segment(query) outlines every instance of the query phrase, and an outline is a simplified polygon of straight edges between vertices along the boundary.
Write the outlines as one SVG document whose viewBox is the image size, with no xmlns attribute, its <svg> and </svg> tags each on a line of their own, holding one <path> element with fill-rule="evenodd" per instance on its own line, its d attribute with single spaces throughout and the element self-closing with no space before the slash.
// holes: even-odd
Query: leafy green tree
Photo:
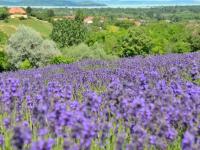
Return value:
<svg viewBox="0 0 200 150">
<path fill-rule="evenodd" d="M 120 50 L 120 56 L 124 57 L 128 57 L 138 55 L 143 55 L 148 54 L 150 53 L 152 48 L 152 44 L 151 39 L 140 29 L 135 29 L 137 28 L 129 30 L 128 34 L 124 37 L 122 39 L 120 42 L 120 45 L 118 47 Z"/>
<path fill-rule="evenodd" d="M 191 51 L 194 52 L 200 50 L 200 29 L 196 29 L 198 30 L 190 34 L 189 38 L 188 39 L 189 45 L 190 43 Z"/>
<path fill-rule="evenodd" d="M 26 10 L 27 14 L 30 15 L 31 15 L 32 11 L 32 8 L 31 7 L 27 7 Z"/>
<path fill-rule="evenodd" d="M 47 16 L 50 18 L 55 16 L 54 10 L 52 9 L 48 9 L 47 12 Z"/>
<path fill-rule="evenodd" d="M 153 47 L 151 53 L 153 54 L 157 54 L 176 53 L 180 53 L 189 52 L 190 50 L 189 42 L 187 41 L 188 35 L 188 33 L 186 29 L 185 24 L 181 23 L 168 23 L 164 21 L 159 21 L 161 22 L 152 23 L 147 26 L 143 27 L 143 32 L 144 32 L 152 39 Z"/>
<path fill-rule="evenodd" d="M 115 25 L 120 27 L 123 28 L 127 29 L 133 26 L 135 24 L 131 21 L 127 20 L 122 20 L 124 21 L 116 21 Z"/>
<path fill-rule="evenodd" d="M 47 40 L 43 40 L 40 34 L 28 27 L 22 26 L 17 29 L 16 33 L 12 35 L 8 41 L 8 45 L 6 51 L 8 55 L 9 61 L 13 68 L 11 69 L 19 69 L 23 66 L 30 66 L 26 64 L 30 63 L 31 67 L 37 67 L 44 66 L 48 64 L 49 64 L 50 60 L 57 55 L 60 55 L 60 51 L 56 48 L 56 44 L 54 42 Z"/>
<path fill-rule="evenodd" d="M 181 41 L 177 41 L 179 42 L 174 43 L 174 47 L 172 51 L 174 53 L 182 53 L 189 52 L 190 51 L 190 47 L 189 43 Z"/>
<path fill-rule="evenodd" d="M 62 20 L 54 22 L 51 37 L 54 41 L 58 43 L 60 47 L 66 47 L 76 45 L 84 41 L 86 37 L 86 30 L 85 26 L 81 22 L 74 20 Z"/>
<path fill-rule="evenodd" d="M 8 56 L 4 53 L 6 52 L 0 51 L 0 72 L 4 71 L 9 69 L 9 65 L 7 57 Z"/>
<path fill-rule="evenodd" d="M 84 19 L 85 15 L 84 17 L 83 11 L 81 11 L 80 9 L 76 12 L 75 19 L 76 21 L 82 23 L 83 23 Z"/>
<path fill-rule="evenodd" d="M 4 19 L 8 18 L 9 15 L 7 9 L 5 8 L 0 8 L 0 20 L 6 20 Z"/>
</svg>

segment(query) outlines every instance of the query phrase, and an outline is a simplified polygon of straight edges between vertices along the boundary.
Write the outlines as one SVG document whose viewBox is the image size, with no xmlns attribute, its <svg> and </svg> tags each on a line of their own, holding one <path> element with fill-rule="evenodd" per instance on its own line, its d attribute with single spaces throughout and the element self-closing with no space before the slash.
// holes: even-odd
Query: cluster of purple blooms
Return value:
<svg viewBox="0 0 200 150">
<path fill-rule="evenodd" d="M 103 61 L 88 60 L 68 65 L 50 66 L 45 68 L 25 71 L 11 72 L 0 74 L 0 147 L 7 149 L 5 139 L 10 141 L 14 149 L 19 150 L 27 149 L 34 150 L 49 150 L 53 149 L 76 150 L 83 150 L 96 149 L 93 147 L 98 147 L 102 149 L 135 150 L 151 149 L 152 148 L 165 150 L 180 138 L 180 145 L 183 150 L 200 150 L 200 86 L 198 81 L 200 80 L 200 52 L 187 54 L 173 54 L 162 56 L 149 56 L 145 58 L 139 57 L 118 60 L 109 62 Z"/>
</svg>

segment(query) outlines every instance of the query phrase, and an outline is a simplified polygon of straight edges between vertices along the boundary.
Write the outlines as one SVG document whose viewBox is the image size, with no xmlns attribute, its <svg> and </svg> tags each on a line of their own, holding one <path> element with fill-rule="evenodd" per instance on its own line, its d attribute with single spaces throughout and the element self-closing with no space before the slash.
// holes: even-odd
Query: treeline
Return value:
<svg viewBox="0 0 200 150">
<path fill-rule="evenodd" d="M 168 7 L 163 7 L 143 8 L 100 8 L 88 9 L 84 9 L 82 8 L 81 10 L 85 15 L 90 16 L 102 16 L 107 17 L 111 19 L 121 17 L 128 17 L 137 19 L 154 20 L 170 20 L 174 22 L 185 20 L 195 20 L 200 19 L 200 7 L 198 6 L 172 6 Z M 77 14 L 75 13 L 81 9 L 72 8 L 58 8 L 56 9 L 50 9 L 53 10 L 56 16 L 65 16 Z M 33 9 L 33 13 L 36 17 L 37 15 L 40 17 L 46 14 L 47 14 L 47 9 Z"/>
</svg>

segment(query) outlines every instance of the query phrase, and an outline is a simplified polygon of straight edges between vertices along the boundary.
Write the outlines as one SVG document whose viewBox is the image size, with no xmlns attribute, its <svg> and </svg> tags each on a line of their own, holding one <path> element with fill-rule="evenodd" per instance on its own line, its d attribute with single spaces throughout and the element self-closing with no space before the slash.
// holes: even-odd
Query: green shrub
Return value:
<svg viewBox="0 0 200 150">
<path fill-rule="evenodd" d="M 51 37 L 54 41 L 58 43 L 60 47 L 66 47 L 75 45 L 79 44 L 85 40 L 86 36 L 86 28 L 85 28 L 83 23 L 79 21 L 73 20 L 62 20 L 54 22 Z"/>
<path fill-rule="evenodd" d="M 7 42 L 7 38 L 8 38 L 6 34 L 0 31 L 0 51 L 3 51 Z"/>
<path fill-rule="evenodd" d="M 86 45 L 92 46 L 96 43 L 99 43 L 103 45 L 103 48 L 107 54 L 117 55 L 118 52 L 114 49 L 118 44 L 119 41 L 118 40 L 125 36 L 127 33 L 128 32 L 124 29 L 118 29 L 114 27 L 116 26 L 110 26 L 106 28 L 108 29 L 106 30 L 105 30 L 97 32 L 91 32 L 89 33 L 85 42 L 88 44 Z"/>
<path fill-rule="evenodd" d="M 194 52 L 200 50 L 200 29 L 198 26 L 195 32 L 194 30 L 190 35 L 188 39 L 189 45 L 190 43 L 191 51 Z"/>
<path fill-rule="evenodd" d="M 0 20 L 4 20 L 4 19 L 8 18 L 9 15 L 7 9 L 5 8 L 0 8 Z"/>
<path fill-rule="evenodd" d="M 53 58 L 52 57 L 51 64 L 68 64 L 72 63 L 76 61 L 75 58 L 64 56 L 60 55 L 62 56 L 58 56 Z"/>
<path fill-rule="evenodd" d="M 175 53 L 185 53 L 190 51 L 190 47 L 189 43 L 181 41 L 176 42 L 173 46 L 173 48 L 172 52 Z"/>
<path fill-rule="evenodd" d="M 47 16 L 50 18 L 55 16 L 54 10 L 52 9 L 48 9 L 47 12 Z"/>
<path fill-rule="evenodd" d="M 12 35 L 8 41 L 7 51 L 9 59 L 10 64 L 12 65 L 13 69 L 20 69 L 21 63 L 22 65 L 24 61 L 28 60 L 30 63 L 32 67 L 37 67 L 44 66 L 50 63 L 51 59 L 56 56 L 60 55 L 60 51 L 56 48 L 56 44 L 54 42 L 47 40 L 43 40 L 40 34 L 28 27 L 22 26 L 17 29 L 16 33 Z"/>
<path fill-rule="evenodd" d="M 6 44 L 8 38 L 6 34 L 5 33 L 0 31 L 0 45 L 2 45 Z"/>
<path fill-rule="evenodd" d="M 153 47 L 151 53 L 153 54 L 157 54 L 176 53 L 180 53 L 189 52 L 190 50 L 190 46 L 188 41 L 187 40 L 189 34 L 185 26 L 187 25 L 183 23 L 168 23 L 163 21 L 159 21 L 161 22 L 151 23 L 144 27 L 142 27 L 143 32 L 144 32 L 151 38 L 153 45 Z"/>
<path fill-rule="evenodd" d="M 5 71 L 9 69 L 9 65 L 8 60 L 6 54 L 2 51 L 0 51 L 0 72 Z"/>
<path fill-rule="evenodd" d="M 94 44 L 92 47 L 88 47 L 86 44 L 82 43 L 77 46 L 73 46 L 73 47 L 66 48 L 63 50 L 66 56 L 74 58 L 78 60 L 87 59 L 115 59 L 116 57 L 111 55 L 107 55 L 102 46 L 103 45 L 98 44 Z"/>
<path fill-rule="evenodd" d="M 30 15 L 31 15 L 32 11 L 32 8 L 31 7 L 27 7 L 26 10 L 27 14 Z"/>
<path fill-rule="evenodd" d="M 122 39 L 119 43 L 118 48 L 121 53 L 120 56 L 124 57 L 128 57 L 138 55 L 143 55 L 148 54 L 150 53 L 152 48 L 152 44 L 151 39 L 140 29 L 137 28 L 129 30 L 129 33 L 124 37 Z"/>
<path fill-rule="evenodd" d="M 19 67 L 19 69 L 25 70 L 28 69 L 32 68 L 32 66 L 29 60 L 27 59 L 22 62 L 21 63 Z"/>
<path fill-rule="evenodd" d="M 116 21 L 115 24 L 116 26 L 127 29 L 133 26 L 134 26 L 134 25 L 133 21 L 125 20 L 121 21 Z"/>
</svg>

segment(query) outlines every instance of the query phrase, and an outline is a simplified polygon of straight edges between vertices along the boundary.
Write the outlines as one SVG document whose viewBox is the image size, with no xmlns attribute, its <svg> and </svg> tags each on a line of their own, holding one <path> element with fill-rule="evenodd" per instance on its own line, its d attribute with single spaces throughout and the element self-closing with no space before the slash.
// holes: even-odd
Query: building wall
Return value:
<svg viewBox="0 0 200 150">
<path fill-rule="evenodd" d="M 16 14 L 14 15 L 10 15 L 10 18 L 28 18 L 28 16 L 26 15 L 22 15 Z"/>
</svg>

